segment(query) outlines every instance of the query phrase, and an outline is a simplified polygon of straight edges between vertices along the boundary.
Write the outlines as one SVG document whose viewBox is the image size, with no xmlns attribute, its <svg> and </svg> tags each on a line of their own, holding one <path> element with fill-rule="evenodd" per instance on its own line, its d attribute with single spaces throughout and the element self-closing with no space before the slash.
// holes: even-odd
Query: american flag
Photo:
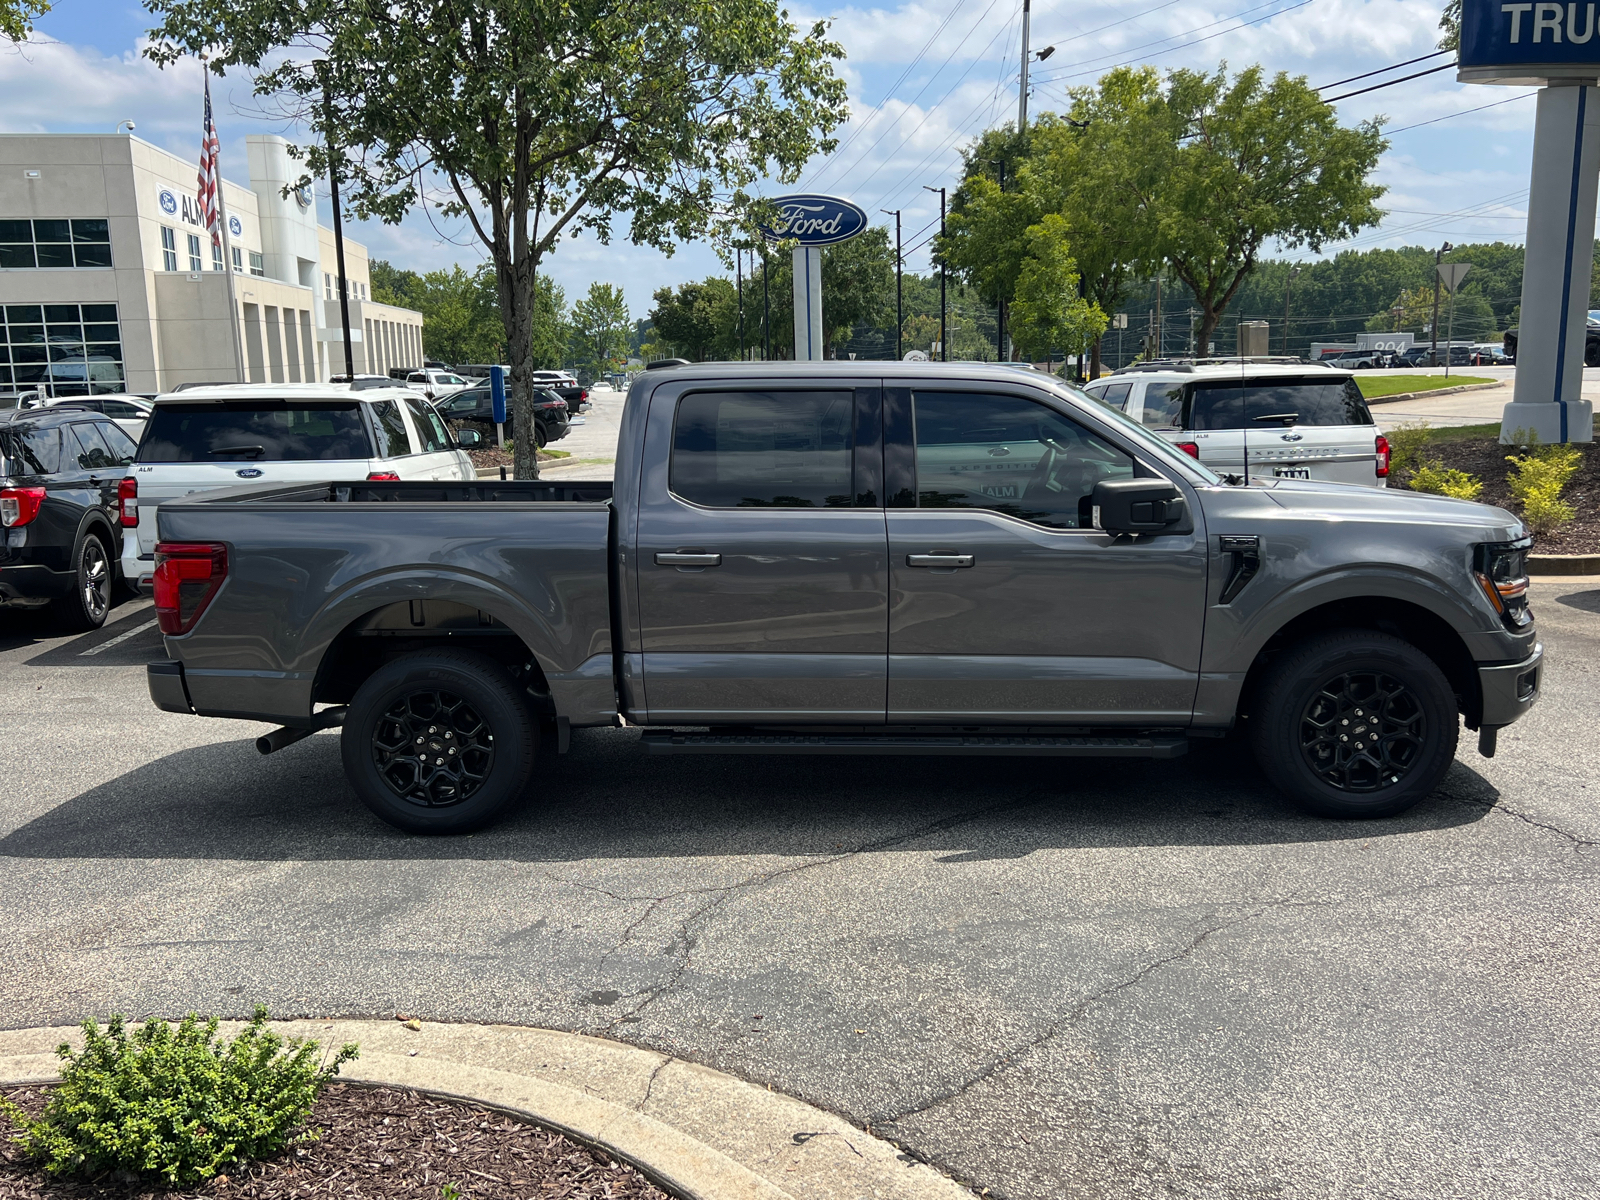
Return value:
<svg viewBox="0 0 1600 1200">
<path fill-rule="evenodd" d="M 197 198 L 202 222 L 211 232 L 213 245 L 221 246 L 221 223 L 219 215 L 218 196 L 221 181 L 219 168 L 220 146 L 213 120 L 208 73 L 205 82 L 205 100 L 201 155 L 199 165 Z"/>
</svg>

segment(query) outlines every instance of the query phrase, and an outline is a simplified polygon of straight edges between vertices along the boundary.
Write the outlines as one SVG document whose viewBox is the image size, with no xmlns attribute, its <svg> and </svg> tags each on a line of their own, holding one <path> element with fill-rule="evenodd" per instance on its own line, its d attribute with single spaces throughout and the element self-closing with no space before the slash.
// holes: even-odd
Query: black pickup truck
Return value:
<svg viewBox="0 0 1600 1200">
<path fill-rule="evenodd" d="M 160 504 L 154 593 L 169 658 L 149 665 L 150 694 L 162 709 L 274 722 L 263 751 L 341 724 L 344 768 L 360 797 L 385 820 L 418 832 L 462 831 L 486 823 L 529 790 L 535 754 L 566 748 L 570 728 L 628 723 L 658 753 L 1176 756 L 1243 723 L 1266 775 L 1298 803 L 1330 816 L 1380 816 L 1402 811 L 1430 792 L 1454 757 L 1462 716 L 1484 752 L 1537 698 L 1541 662 L 1522 565 L 1530 541 L 1517 517 L 1485 505 L 1363 486 L 1272 478 L 1229 481 L 1119 412 L 1045 376 L 970 364 L 850 363 L 691 364 L 641 372 L 626 398 L 613 484 L 390 482 L 355 480 L 212 491 Z"/>
</svg>

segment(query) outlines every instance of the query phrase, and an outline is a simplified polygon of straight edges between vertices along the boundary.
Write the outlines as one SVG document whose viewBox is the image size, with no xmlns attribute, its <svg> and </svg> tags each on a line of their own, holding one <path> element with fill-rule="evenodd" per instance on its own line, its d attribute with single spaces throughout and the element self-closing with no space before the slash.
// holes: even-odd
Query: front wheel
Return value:
<svg viewBox="0 0 1600 1200">
<path fill-rule="evenodd" d="M 1346 630 L 1321 635 L 1285 653 L 1271 668 L 1252 706 L 1251 727 L 1255 753 L 1264 773 L 1282 791 L 1312 813 L 1339 818 L 1392 816 L 1407 810 L 1434 790 L 1454 758 L 1460 728 L 1451 686 L 1431 658 L 1398 637 L 1362 630 Z"/>
<path fill-rule="evenodd" d="M 425 651 L 405 655 L 384 665 L 364 682 L 350 703 L 340 740 L 345 773 L 363 802 L 378 818 L 411 833 L 446 834 L 469 832 L 489 824 L 524 793 L 532 770 L 538 737 L 534 716 L 506 673 L 492 661 L 478 654 L 454 651 Z"/>
</svg>

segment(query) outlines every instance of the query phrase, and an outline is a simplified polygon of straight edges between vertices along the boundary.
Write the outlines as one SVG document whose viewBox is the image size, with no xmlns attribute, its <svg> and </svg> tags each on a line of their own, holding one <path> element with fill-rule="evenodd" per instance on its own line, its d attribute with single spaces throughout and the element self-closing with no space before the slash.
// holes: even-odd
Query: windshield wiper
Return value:
<svg viewBox="0 0 1600 1200">
<path fill-rule="evenodd" d="M 229 446 L 212 448 L 208 452 L 208 457 L 236 457 L 254 459 L 258 459 L 264 456 L 264 447 L 260 445 L 244 445 L 242 446 Z"/>
</svg>

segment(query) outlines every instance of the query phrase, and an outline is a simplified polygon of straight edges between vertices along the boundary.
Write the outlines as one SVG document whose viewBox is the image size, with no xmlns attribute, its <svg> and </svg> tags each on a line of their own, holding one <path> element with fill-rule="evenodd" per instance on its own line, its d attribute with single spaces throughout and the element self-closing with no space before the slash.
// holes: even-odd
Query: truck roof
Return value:
<svg viewBox="0 0 1600 1200">
<path fill-rule="evenodd" d="M 711 362 L 652 365 L 635 377 L 655 382 L 669 378 L 701 377 L 718 379 L 783 380 L 831 374 L 857 378 L 865 376 L 893 379 L 1016 382 L 1031 376 L 1017 366 L 978 361 L 906 362 L 895 360 L 781 360 L 765 362 Z M 1064 383 L 1060 377 L 1033 370 L 1030 375 L 1038 382 Z"/>
<path fill-rule="evenodd" d="M 1324 362 L 1270 363 L 1234 360 L 1199 363 L 1141 364 L 1121 369 L 1114 373 L 1117 378 L 1161 376 L 1175 379 L 1256 378 L 1303 378 L 1310 374 L 1326 375 L 1332 378 L 1344 378 L 1353 376 L 1352 370 L 1331 366 Z"/>
</svg>

